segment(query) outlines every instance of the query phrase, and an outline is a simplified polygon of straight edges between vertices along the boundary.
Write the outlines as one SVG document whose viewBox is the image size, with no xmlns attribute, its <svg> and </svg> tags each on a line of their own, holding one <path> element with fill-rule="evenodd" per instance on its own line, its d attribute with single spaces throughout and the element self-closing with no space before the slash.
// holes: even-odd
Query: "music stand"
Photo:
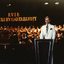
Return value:
<svg viewBox="0 0 64 64">
<path fill-rule="evenodd" d="M 48 42 L 49 43 L 47 56 L 48 60 L 47 58 L 47 63 L 45 64 L 53 64 L 53 52 L 54 40 L 50 39 L 34 39 L 34 43 L 35 53 L 36 60 L 36 64 L 40 64 L 40 60 L 39 49 L 39 44 L 42 43 L 47 43 Z"/>
</svg>

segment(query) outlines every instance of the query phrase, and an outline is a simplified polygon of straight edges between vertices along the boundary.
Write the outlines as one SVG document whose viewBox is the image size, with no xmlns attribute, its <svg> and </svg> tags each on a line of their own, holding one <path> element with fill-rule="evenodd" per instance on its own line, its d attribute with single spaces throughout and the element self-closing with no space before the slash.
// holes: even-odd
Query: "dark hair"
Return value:
<svg viewBox="0 0 64 64">
<path fill-rule="evenodd" d="M 50 17 L 48 16 L 46 16 L 45 19 Z"/>
</svg>

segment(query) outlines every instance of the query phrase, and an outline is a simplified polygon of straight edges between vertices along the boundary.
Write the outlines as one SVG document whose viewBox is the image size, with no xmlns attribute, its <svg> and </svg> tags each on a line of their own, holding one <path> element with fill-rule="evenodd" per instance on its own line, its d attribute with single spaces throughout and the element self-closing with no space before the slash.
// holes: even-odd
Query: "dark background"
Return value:
<svg viewBox="0 0 64 64">
<path fill-rule="evenodd" d="M 41 22 L 44 21 L 44 17 L 48 15 L 51 19 L 53 22 L 53 24 L 64 24 L 64 1 L 62 0 L 0 0 L 0 16 L 3 17 L 3 16 L 6 17 L 8 12 L 17 12 L 15 11 L 20 12 L 21 16 L 37 16 L 37 22 Z M 59 5 L 55 5 L 54 3 L 58 1 L 59 3 Z M 48 5 L 44 5 L 45 1 L 46 2 L 50 3 Z M 10 6 L 8 5 L 11 4 Z"/>
</svg>

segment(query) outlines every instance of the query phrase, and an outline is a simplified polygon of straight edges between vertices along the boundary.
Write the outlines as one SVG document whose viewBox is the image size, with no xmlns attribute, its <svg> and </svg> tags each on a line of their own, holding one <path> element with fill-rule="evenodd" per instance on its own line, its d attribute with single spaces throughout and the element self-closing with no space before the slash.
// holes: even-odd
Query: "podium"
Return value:
<svg viewBox="0 0 64 64">
<path fill-rule="evenodd" d="M 35 55 L 36 60 L 35 58 L 36 61 L 36 64 L 53 64 L 53 52 L 54 40 L 50 39 L 34 39 L 34 43 Z"/>
</svg>

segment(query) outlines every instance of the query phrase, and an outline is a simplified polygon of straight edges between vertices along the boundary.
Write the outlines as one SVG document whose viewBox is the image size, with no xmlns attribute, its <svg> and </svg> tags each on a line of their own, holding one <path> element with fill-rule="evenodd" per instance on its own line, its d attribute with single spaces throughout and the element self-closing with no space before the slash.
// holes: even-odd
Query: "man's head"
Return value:
<svg viewBox="0 0 64 64">
<path fill-rule="evenodd" d="M 50 23 L 50 20 L 48 16 L 45 17 L 45 22 L 46 24 Z"/>
</svg>

